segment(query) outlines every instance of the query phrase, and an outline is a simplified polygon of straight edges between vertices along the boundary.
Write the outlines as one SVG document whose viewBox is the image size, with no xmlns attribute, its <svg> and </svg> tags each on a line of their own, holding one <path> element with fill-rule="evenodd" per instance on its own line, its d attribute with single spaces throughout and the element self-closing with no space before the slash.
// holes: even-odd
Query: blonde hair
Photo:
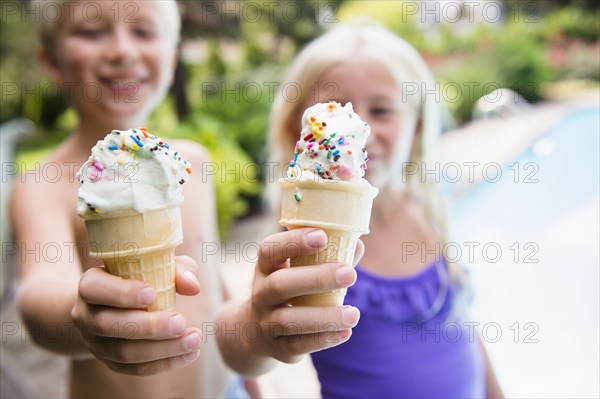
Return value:
<svg viewBox="0 0 600 399">
<path fill-rule="evenodd" d="M 435 89 L 435 81 L 429 69 L 415 48 L 383 27 L 372 23 L 342 24 L 312 42 L 300 52 L 291 66 L 282 87 L 292 84 L 302 90 L 293 103 L 280 93 L 272 108 L 269 127 L 269 160 L 274 167 L 276 174 L 268 178 L 267 195 L 268 207 L 272 210 L 278 209 L 279 199 L 277 178 L 281 177 L 293 150 L 299 125 L 295 127 L 290 121 L 299 121 L 310 87 L 317 83 L 323 74 L 337 64 L 357 59 L 374 61 L 382 65 L 396 82 L 402 97 L 400 108 L 402 115 L 401 132 L 393 150 L 393 154 L 385 170 L 390 172 L 370 179 L 381 190 L 375 204 L 385 210 L 404 191 L 410 192 L 421 200 L 426 218 L 433 225 L 441 245 L 447 244 L 447 231 L 445 205 L 437 184 L 429 179 L 422 180 L 419 173 L 407 175 L 407 165 L 416 165 L 421 169 L 430 162 L 431 150 L 442 130 L 442 123 L 447 114 L 439 101 L 425 101 L 424 92 L 429 93 Z M 450 273 L 455 284 L 462 285 L 462 268 L 449 262 Z M 404 90 L 410 87 L 412 93 L 409 97 Z"/>
<path fill-rule="evenodd" d="M 38 37 L 42 46 L 52 53 L 54 48 L 56 37 L 59 30 L 65 22 L 65 18 L 69 17 L 73 7 L 68 6 L 67 3 L 78 4 L 78 2 L 73 0 L 33 0 L 33 6 L 36 11 L 37 31 Z M 179 43 L 180 37 L 181 20 L 178 6 L 175 0 L 152 1 L 160 7 L 161 20 L 167 27 L 167 34 L 175 46 Z M 51 11 L 56 18 L 50 18 Z M 125 12 L 122 17 L 126 18 Z M 135 16 L 130 17 L 135 18 Z"/>
</svg>

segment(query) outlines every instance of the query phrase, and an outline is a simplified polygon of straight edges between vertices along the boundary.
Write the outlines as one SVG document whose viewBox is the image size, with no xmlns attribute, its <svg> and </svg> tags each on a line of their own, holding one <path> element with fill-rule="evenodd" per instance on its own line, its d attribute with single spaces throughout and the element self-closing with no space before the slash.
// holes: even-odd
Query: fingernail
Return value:
<svg viewBox="0 0 600 399">
<path fill-rule="evenodd" d="M 336 279 L 338 283 L 344 286 L 348 286 L 355 282 L 356 277 L 356 273 L 354 268 L 345 265 L 341 267 L 336 270 Z"/>
<path fill-rule="evenodd" d="M 344 306 L 342 310 L 342 320 L 346 326 L 353 327 L 357 324 L 360 317 L 360 313 L 359 313 L 358 309 L 351 306 Z"/>
<path fill-rule="evenodd" d="M 156 299 L 156 295 L 154 289 L 150 287 L 147 287 L 142 289 L 139 293 L 139 302 L 143 305 L 148 305 L 152 304 L 155 300 Z"/>
<path fill-rule="evenodd" d="M 171 317 L 168 322 L 168 327 L 171 334 L 180 334 L 184 331 L 185 327 L 185 319 L 179 314 L 178 314 Z"/>
<path fill-rule="evenodd" d="M 345 340 L 349 338 L 352 334 L 352 330 L 348 329 L 346 330 L 342 330 L 337 332 L 338 338 L 341 340 Z"/>
<path fill-rule="evenodd" d="M 197 350 L 183 355 L 183 360 L 186 362 L 190 362 L 195 360 L 198 356 L 200 352 L 201 351 Z"/>
<path fill-rule="evenodd" d="M 191 281 L 198 286 L 200 286 L 200 283 L 196 275 L 192 272 L 188 270 L 187 270 L 183 272 L 183 274 L 186 278 L 187 279 Z"/>
<path fill-rule="evenodd" d="M 184 339 L 184 345 L 185 349 L 189 351 L 196 350 L 199 348 L 200 344 L 200 340 L 201 338 L 199 333 L 195 332 L 188 334 Z"/>
<path fill-rule="evenodd" d="M 327 236 L 324 231 L 320 230 L 315 230 L 308 233 L 307 233 L 305 237 L 305 241 L 307 245 L 313 248 L 317 248 L 322 247 L 326 244 L 327 240 Z"/>
</svg>

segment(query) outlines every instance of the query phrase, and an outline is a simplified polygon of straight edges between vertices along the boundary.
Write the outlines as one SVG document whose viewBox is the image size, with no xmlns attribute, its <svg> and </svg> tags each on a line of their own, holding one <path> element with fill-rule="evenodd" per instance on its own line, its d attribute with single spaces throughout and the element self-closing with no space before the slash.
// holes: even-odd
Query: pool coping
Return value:
<svg viewBox="0 0 600 399">
<path fill-rule="evenodd" d="M 481 168 L 492 163 L 505 165 L 529 148 L 539 139 L 545 135 L 550 129 L 571 113 L 587 108 L 600 107 L 600 96 L 597 90 L 592 90 L 574 98 L 565 100 L 542 103 L 531 108 L 531 111 L 509 117 L 489 119 L 472 122 L 458 129 L 446 133 L 442 135 L 433 153 L 433 162 L 439 162 L 441 169 L 451 163 L 456 163 L 461 167 L 462 175 L 460 179 L 444 185 L 444 191 L 451 201 L 459 199 L 484 180 Z M 479 163 L 479 166 L 469 166 L 469 162 Z M 470 177 L 468 168 L 473 168 Z"/>
</svg>

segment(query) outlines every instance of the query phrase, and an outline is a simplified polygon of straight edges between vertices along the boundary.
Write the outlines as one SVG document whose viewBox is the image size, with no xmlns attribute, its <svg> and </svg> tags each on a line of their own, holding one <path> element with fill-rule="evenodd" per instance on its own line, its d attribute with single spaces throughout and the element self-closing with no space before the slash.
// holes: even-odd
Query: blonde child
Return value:
<svg viewBox="0 0 600 399">
<path fill-rule="evenodd" d="M 230 397 L 243 397 L 247 394 L 239 378 L 227 369 L 219 353 L 219 346 L 227 360 L 236 364 L 242 359 L 245 366 L 239 369 L 247 374 L 257 374 L 273 366 L 273 357 L 291 361 L 296 355 L 333 345 L 332 343 L 286 344 L 296 338 L 275 330 L 250 340 L 245 336 L 228 337 L 227 332 L 241 320 L 273 325 L 282 314 L 273 303 L 274 293 L 281 295 L 273 269 L 286 263 L 281 247 L 292 242 L 304 253 L 315 251 L 327 243 L 323 231 L 305 229 L 273 236 L 267 239 L 280 245 L 279 251 L 262 245 L 258 267 L 265 275 L 257 289 L 258 299 L 239 304 L 230 304 L 220 312 L 225 339 L 218 335 L 216 322 L 224 296 L 216 260 L 197 264 L 202 258 L 202 242 L 217 241 L 212 185 L 202 175 L 190 179 L 185 188 L 185 200 L 182 211 L 184 242 L 178 249 L 177 263 L 176 285 L 179 294 L 176 311 L 148 312 L 141 310 L 154 300 L 155 292 L 141 281 L 119 279 L 105 272 L 99 261 L 88 256 L 89 247 L 83 222 L 76 213 L 78 183 L 74 174 L 86 160 L 93 145 L 112 130 L 144 126 L 152 109 L 162 100 L 171 82 L 175 65 L 180 21 L 175 1 L 104 2 L 51 2 L 60 9 L 60 20 L 44 14 L 50 1 L 41 1 L 39 59 L 54 81 L 66 89 L 68 100 L 80 119 L 77 127 L 45 162 L 60 166 L 61 174 L 59 180 L 18 179 L 11 197 L 11 217 L 19 248 L 42 248 L 51 242 L 63 248 L 58 257 L 18 255 L 21 281 L 18 297 L 21 314 L 37 344 L 71 358 L 70 393 L 73 397 Z M 340 342 L 346 339 L 358 318 L 358 310 L 350 308 L 350 322 L 342 324 L 340 308 L 318 315 L 325 321 L 336 321 L 341 327 Z M 200 167 L 208 158 L 203 148 L 192 142 L 172 142 L 193 165 Z M 335 281 L 335 269 L 329 270 L 320 290 L 349 286 L 356 276 L 350 266 L 340 266 L 345 277 L 340 281 Z M 56 335 L 43 334 L 48 325 L 61 329 Z M 307 273 L 297 281 L 314 280 L 314 273 Z M 138 378 L 159 373 L 163 373 L 153 378 Z M 295 319 L 294 312 L 284 315 Z"/>
<path fill-rule="evenodd" d="M 303 48 L 292 65 L 284 83 L 293 83 L 301 89 L 302 97 L 293 102 L 281 96 L 277 99 L 272 109 L 270 128 L 270 152 L 276 165 L 282 165 L 277 176 L 281 176 L 297 141 L 302 111 L 316 102 L 338 101 L 342 103 L 351 102 L 355 110 L 371 127 L 371 135 L 367 144 L 369 160 L 366 178 L 381 190 L 375 201 L 369 235 L 363 237 L 366 251 L 357 269 L 357 283 L 349 289 L 345 302 L 361 309 L 361 319 L 349 341 L 342 345 L 313 354 L 312 358 L 320 379 L 323 396 L 351 398 L 372 397 L 502 397 L 483 347 L 460 317 L 459 297 L 464 293 L 464 278 L 459 266 L 444 260 L 439 251 L 447 238 L 442 204 L 435 185 L 420 179 L 414 168 L 425 169 L 433 145 L 441 131 L 442 109 L 431 93 L 435 86 L 427 66 L 414 48 L 382 27 L 370 24 L 340 25 Z M 274 205 L 278 203 L 277 185 L 273 183 L 269 188 Z"/>
</svg>

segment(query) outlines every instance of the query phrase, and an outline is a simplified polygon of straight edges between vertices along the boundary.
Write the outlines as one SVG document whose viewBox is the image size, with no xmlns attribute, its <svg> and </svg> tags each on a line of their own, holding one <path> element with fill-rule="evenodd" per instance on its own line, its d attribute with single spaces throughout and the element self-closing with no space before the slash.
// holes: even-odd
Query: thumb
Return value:
<svg viewBox="0 0 600 399">
<path fill-rule="evenodd" d="M 191 296 L 197 295 L 200 291 L 200 284 L 198 276 L 198 265 L 191 257 L 185 256 L 175 256 L 176 270 L 176 275 L 175 280 L 177 292 L 182 295 Z"/>
<path fill-rule="evenodd" d="M 365 251 L 365 247 L 363 242 L 361 241 L 363 240 L 358 239 L 353 260 L 353 265 L 351 266 L 355 266 L 359 263 L 363 256 Z"/>
</svg>

